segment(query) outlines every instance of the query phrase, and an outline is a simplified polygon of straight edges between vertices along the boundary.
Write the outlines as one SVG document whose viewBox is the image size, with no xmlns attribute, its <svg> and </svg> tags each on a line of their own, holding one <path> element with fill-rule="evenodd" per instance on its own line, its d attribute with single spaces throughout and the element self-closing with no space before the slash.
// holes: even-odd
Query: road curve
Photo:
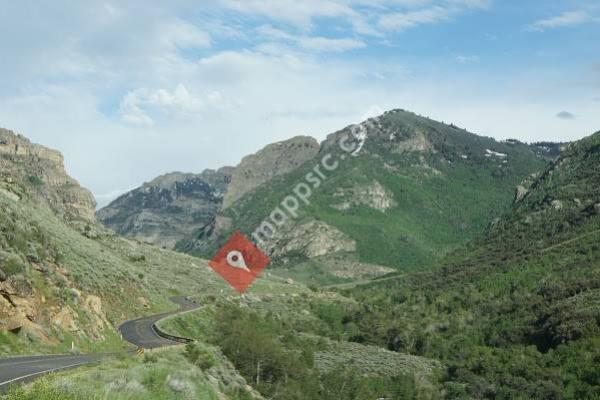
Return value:
<svg viewBox="0 0 600 400">
<path fill-rule="evenodd" d="M 0 359 L 0 394 L 7 391 L 10 385 L 28 382 L 48 373 L 73 368 L 99 361 L 107 354 L 90 354 L 88 355 L 62 355 L 28 356 Z M 163 318 L 183 312 L 199 308 L 198 304 L 194 301 L 184 297 L 178 297 L 170 299 L 181 307 L 177 311 L 169 312 L 125 322 L 118 328 L 125 340 L 139 347 L 149 349 L 179 344 L 183 341 L 176 338 L 168 339 L 160 336 L 154 328 L 154 324 Z"/>
<path fill-rule="evenodd" d="M 120 325 L 118 329 L 122 335 L 123 339 L 139 347 L 146 349 L 151 349 L 180 344 L 186 340 L 180 340 L 174 337 L 170 339 L 158 333 L 155 327 L 156 322 L 167 317 L 199 308 L 199 306 L 197 302 L 186 297 L 176 297 L 169 299 L 181 307 L 177 311 L 167 312 L 161 314 L 140 318 L 126 322 Z"/>
</svg>

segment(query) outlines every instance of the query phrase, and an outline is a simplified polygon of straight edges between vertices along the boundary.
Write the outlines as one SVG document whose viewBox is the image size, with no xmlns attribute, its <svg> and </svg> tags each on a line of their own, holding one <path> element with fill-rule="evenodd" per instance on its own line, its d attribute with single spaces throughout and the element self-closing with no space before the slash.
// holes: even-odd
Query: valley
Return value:
<svg viewBox="0 0 600 400">
<path fill-rule="evenodd" d="M 599 133 L 561 148 L 559 156 L 537 146 L 516 142 L 497 142 L 403 111 L 393 111 L 363 124 L 368 135 L 360 137 L 360 149 L 315 190 L 309 203 L 263 247 L 273 262 L 244 295 L 237 295 L 207 264 L 211 249 L 216 249 L 235 227 L 250 236 L 255 228 L 325 154 L 338 151 L 334 143 L 341 138 L 352 138 L 353 127 L 333 134 L 317 148 L 303 137 L 275 146 L 242 161 L 242 174 L 260 177 L 239 189 L 235 179 L 212 174 L 170 174 L 123 196 L 97 214 L 101 220 L 108 215 L 127 215 L 120 235 L 97 222 L 90 210 L 95 202 L 63 170 L 61 157 L 8 131 L 1 132 L 5 144 L 0 197 L 2 224 L 2 327 L 0 341 L 2 356 L 72 353 L 61 361 L 92 364 L 42 377 L 25 387 L 13 386 L 6 399 L 60 398 L 163 399 L 188 397 L 240 399 L 293 398 L 301 388 L 303 399 L 329 398 L 341 390 L 345 399 L 363 399 L 378 395 L 404 399 L 467 398 L 514 398 L 521 392 L 532 398 L 594 398 L 599 387 L 596 382 L 598 326 L 597 281 L 600 198 L 597 173 Z M 283 168 L 274 167 L 287 157 L 287 146 L 310 149 Z M 156 328 L 169 336 L 193 339 L 193 343 L 164 348 L 170 341 L 153 335 Z M 201 220 L 189 219 L 185 225 L 172 222 L 201 209 L 207 210 Z M 173 296 L 184 296 L 182 314 L 171 315 Z M 132 356 L 127 341 L 147 350 L 142 356 Z M 30 359 L 36 367 L 55 357 Z M 211 188 L 207 175 L 221 184 L 220 189 Z M 398 139 L 390 139 L 389 131 L 402 132 Z M 274 168 L 282 173 L 267 177 L 266 171 Z M 527 375 L 517 366 L 527 364 Z"/>
</svg>

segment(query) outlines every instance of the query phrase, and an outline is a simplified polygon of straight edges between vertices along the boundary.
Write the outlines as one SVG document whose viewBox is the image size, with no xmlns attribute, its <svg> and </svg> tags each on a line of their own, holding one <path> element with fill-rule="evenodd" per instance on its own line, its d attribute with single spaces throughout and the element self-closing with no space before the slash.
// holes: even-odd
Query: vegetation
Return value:
<svg viewBox="0 0 600 400">
<path fill-rule="evenodd" d="M 337 368 L 322 370 L 315 359 L 327 353 L 331 345 L 328 341 L 301 336 L 273 320 L 264 318 L 255 313 L 232 306 L 225 306 L 217 312 L 216 330 L 212 340 L 234 364 L 237 370 L 266 397 L 276 399 L 321 399 L 328 398 L 353 399 L 378 398 L 403 399 L 425 398 L 422 390 L 418 391 L 412 373 L 402 374 L 397 365 L 392 374 L 374 370 L 369 374 L 365 374 L 360 365 L 341 365 Z"/>
<path fill-rule="evenodd" d="M 435 272 L 408 275 L 354 288 L 349 293 L 363 305 L 363 310 L 346 318 L 358 326 L 360 333 L 354 340 L 384 346 L 389 349 L 441 360 L 448 366 L 444 387 L 445 398 L 534 399 L 600 399 L 600 252 L 600 174 L 600 133 L 572 147 L 535 182 L 529 192 L 503 220 L 492 226 L 487 238 L 449 256 Z"/>
<path fill-rule="evenodd" d="M 406 112 L 397 112 L 385 115 L 379 120 L 381 127 L 369 133 L 369 138 L 358 157 L 350 157 L 343 161 L 338 169 L 328 175 L 324 184 L 313 192 L 309 205 L 301 207 L 299 222 L 316 219 L 336 228 L 357 242 L 358 261 L 388 266 L 402 272 L 422 270 L 451 250 L 482 234 L 489 222 L 507 210 L 514 196 L 514 188 L 527 176 L 542 169 L 547 161 L 528 145 L 517 142 L 500 143 L 490 138 L 485 138 Z M 339 156 L 341 151 L 330 138 L 317 157 L 292 173 L 276 178 L 244 197 L 223 213 L 233 221 L 232 226 L 250 235 L 259 225 L 321 159 L 327 151 Z M 337 283 L 335 278 L 327 274 L 327 266 L 317 261 L 285 254 L 286 260 L 273 259 L 273 267 L 283 269 L 283 274 L 295 277 L 311 284 L 328 284 Z M 343 210 L 332 207 L 340 201 L 340 191 L 349 191 L 372 184 L 377 181 L 397 204 L 383 212 L 360 203 Z M 229 235 L 228 231 L 222 233 L 216 242 L 192 253 L 209 258 Z M 403 150 L 402 145 L 422 139 L 419 145 L 432 147 L 430 151 L 412 152 Z M 316 280 L 297 272 L 296 264 L 312 268 L 318 276 Z M 196 234 L 204 242 L 212 240 L 204 228 Z M 180 250 L 193 249 L 194 240 L 177 245 Z M 502 156 L 491 156 L 487 151 L 491 149 Z M 390 132 L 395 132 L 394 139 L 390 139 Z M 346 130 L 333 136 L 338 137 Z"/>
<path fill-rule="evenodd" d="M 269 275 L 259 280 L 244 297 L 234 295 L 200 260 L 122 239 L 99 228 L 79 230 L 45 209 L 0 196 L 0 261 L 4 280 L 29 283 L 36 296 L 43 294 L 46 302 L 74 309 L 87 338 L 65 330 L 47 331 L 59 340 L 53 351 L 79 339 L 81 348 L 118 348 L 121 342 L 106 330 L 93 341 L 92 321 L 73 289 L 89 293 L 102 293 L 109 320 L 114 323 L 128 315 L 167 309 L 170 294 L 196 292 L 204 308 L 162 321 L 161 329 L 197 340 L 193 344 L 140 357 L 111 357 L 96 365 L 57 374 L 11 390 L 7 400 L 36 399 L 162 399 L 205 398 L 301 400 L 308 399 L 600 399 L 600 168 L 600 133 L 567 148 L 558 160 L 548 166 L 504 215 L 490 223 L 484 236 L 452 251 L 451 239 L 463 231 L 475 236 L 477 229 L 449 227 L 471 213 L 481 222 L 496 212 L 474 206 L 465 211 L 454 205 L 448 207 L 455 215 L 435 214 L 445 223 L 420 241 L 427 250 L 409 262 L 429 264 L 418 272 L 393 274 L 371 282 L 337 287 L 337 292 L 297 285 Z M 434 218 L 427 214 L 443 208 L 435 190 L 472 199 L 481 197 L 501 208 L 508 194 L 493 198 L 465 189 L 495 176 L 494 185 L 509 184 L 512 178 L 483 168 L 479 178 L 453 158 L 457 143 L 447 143 L 440 150 L 452 164 L 443 173 L 457 175 L 458 189 L 446 185 L 441 178 L 431 177 L 418 184 L 413 178 L 388 176 L 367 159 L 357 158 L 338 183 L 343 186 L 375 173 L 412 212 L 392 215 L 403 223 L 399 228 L 373 210 L 357 209 L 343 212 L 326 207 L 326 189 L 307 210 L 368 244 L 359 254 L 366 261 L 393 264 L 392 259 L 379 259 L 369 238 L 391 238 L 410 228 L 407 240 L 415 248 L 424 226 L 434 229 Z M 21 349 L 30 336 L 4 332 L 0 334 L 1 352 L 10 353 Z M 147 309 L 128 300 L 143 297 L 153 305 Z M 435 262 L 434 249 L 450 252 Z M 394 253 L 402 244 L 387 242 L 390 253 Z M 31 350 L 52 348 L 46 343 L 36 343 Z M 443 169 L 430 158 L 428 165 Z M 114 289 L 116 277 L 122 285 Z M 374 221 L 372 226 L 359 221 Z"/>
<path fill-rule="evenodd" d="M 216 400 L 221 395 L 230 395 L 228 388 L 222 388 L 210 382 L 209 375 L 193 363 L 187 361 L 181 350 L 169 350 L 153 354 L 145 358 L 134 358 L 128 356 L 105 360 L 97 365 L 83 367 L 69 372 L 55 374 L 38 380 L 28 387 L 12 387 L 6 400 L 99 400 L 103 399 L 120 400 L 160 400 L 199 399 Z M 235 377 L 235 372 L 223 367 L 219 372 Z M 233 394 L 229 397 L 235 400 L 240 388 L 231 388 Z"/>
<path fill-rule="evenodd" d="M 26 179 L 24 183 L 5 182 L 3 175 L 0 179 L 0 188 L 9 188 L 0 190 L 0 286 L 9 285 L 10 289 L 0 297 L 0 356 L 29 353 L 58 353 L 70 351 L 73 343 L 77 351 L 85 352 L 122 350 L 125 345 L 114 328 L 126 319 L 173 309 L 174 305 L 168 300 L 171 296 L 201 292 L 211 294 L 233 293 L 226 283 L 209 269 L 206 261 L 123 238 L 97 224 L 87 221 L 65 219 L 44 204 L 29 197 L 21 185 L 30 185 Z M 283 280 L 266 277 L 257 281 L 254 291 L 297 291 L 308 290 L 295 285 L 286 285 Z M 64 309 L 75 324 L 55 324 L 56 314 Z M 21 195 L 20 199 L 5 195 L 8 189 Z M 18 301 L 19 307 L 13 306 L 9 301 Z"/>
</svg>

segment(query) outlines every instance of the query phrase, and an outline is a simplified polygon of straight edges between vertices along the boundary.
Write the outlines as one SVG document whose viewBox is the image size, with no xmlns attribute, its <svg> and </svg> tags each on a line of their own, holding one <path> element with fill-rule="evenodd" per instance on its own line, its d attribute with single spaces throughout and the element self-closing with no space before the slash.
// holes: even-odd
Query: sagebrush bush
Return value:
<svg viewBox="0 0 600 400">
<path fill-rule="evenodd" d="M 4 271 L 7 276 L 17 275 L 26 271 L 26 266 L 24 262 L 19 258 L 15 256 L 10 256 L 1 266 L 2 270 Z"/>
<path fill-rule="evenodd" d="M 201 347 L 195 343 L 191 343 L 186 346 L 184 353 L 185 357 L 193 364 L 197 366 L 203 370 L 209 369 L 215 365 L 216 361 L 214 356 L 208 349 Z"/>
<path fill-rule="evenodd" d="M 89 400 L 94 400 L 87 397 L 85 399 L 74 394 L 68 393 L 51 385 L 50 381 L 44 378 L 34 382 L 29 390 L 26 389 L 20 386 L 11 388 L 7 396 L 7 400 Z"/>
</svg>

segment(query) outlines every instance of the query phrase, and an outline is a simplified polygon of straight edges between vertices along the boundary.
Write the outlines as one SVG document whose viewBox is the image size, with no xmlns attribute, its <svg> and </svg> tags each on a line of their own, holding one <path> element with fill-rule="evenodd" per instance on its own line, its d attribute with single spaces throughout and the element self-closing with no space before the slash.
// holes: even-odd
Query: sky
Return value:
<svg viewBox="0 0 600 400">
<path fill-rule="evenodd" d="M 158 175 L 172 171 L 195 172 L 239 163 L 240 158 L 272 142 L 307 134 L 319 139 L 348 125 L 390 109 L 401 108 L 466 128 L 471 132 L 500 139 L 515 138 L 528 142 L 544 140 L 561 141 L 575 140 L 600 130 L 600 0 L 204 0 L 190 1 L 96 0 L 0 1 L 0 126 L 21 133 L 35 142 L 60 150 L 65 156 L 67 171 L 93 192 L 100 205 Z"/>
</svg>

